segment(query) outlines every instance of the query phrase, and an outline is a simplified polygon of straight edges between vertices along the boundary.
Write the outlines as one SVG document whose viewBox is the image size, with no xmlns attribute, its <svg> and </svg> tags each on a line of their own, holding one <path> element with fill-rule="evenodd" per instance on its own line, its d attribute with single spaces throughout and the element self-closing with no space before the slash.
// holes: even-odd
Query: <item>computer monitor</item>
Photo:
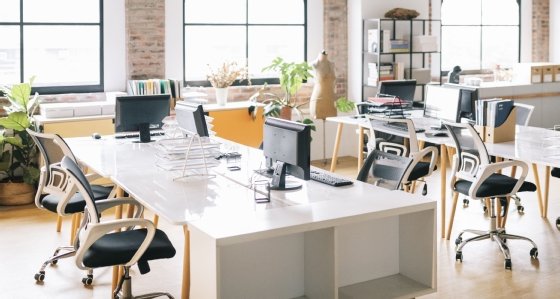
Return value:
<svg viewBox="0 0 560 299">
<path fill-rule="evenodd" d="M 209 135 L 208 129 L 203 108 L 203 106 L 199 104 L 194 104 L 183 102 L 178 102 L 175 108 L 175 112 L 176 114 L 175 118 L 177 122 L 179 127 L 192 134 L 197 134 L 201 137 L 208 137 Z"/>
<path fill-rule="evenodd" d="M 170 94 L 161 94 L 159 95 L 146 95 L 124 96 L 116 97 L 115 114 L 115 133 L 128 132 L 140 132 L 140 142 L 150 142 L 150 130 L 160 129 L 163 125 L 162 121 L 170 112 Z"/>
<path fill-rule="evenodd" d="M 460 111 L 461 89 L 446 86 L 432 85 L 426 85 L 426 94 L 425 101 L 424 116 L 452 122 L 460 122 Z"/>
<path fill-rule="evenodd" d="M 270 117 L 266 119 L 264 126 L 263 145 L 263 152 L 265 157 L 272 160 L 274 170 L 270 186 L 271 190 L 289 190 L 301 188 L 300 182 L 286 180 L 286 172 L 305 181 L 310 179 L 310 160 L 311 130 L 310 126 L 301 123 Z"/>
<path fill-rule="evenodd" d="M 478 89 L 474 87 L 469 87 L 461 85 L 447 83 L 443 86 L 448 86 L 453 88 L 457 88 L 461 90 L 460 101 L 460 106 L 459 113 L 460 118 L 464 118 L 469 119 L 474 121 L 476 117 L 475 109 L 476 102 L 478 99 Z"/>
<path fill-rule="evenodd" d="M 412 103 L 414 99 L 414 96 L 416 88 L 416 80 L 414 79 L 412 80 L 392 80 L 380 81 L 380 85 L 378 93 L 377 92 L 378 96 L 395 96 L 404 101 Z"/>
</svg>

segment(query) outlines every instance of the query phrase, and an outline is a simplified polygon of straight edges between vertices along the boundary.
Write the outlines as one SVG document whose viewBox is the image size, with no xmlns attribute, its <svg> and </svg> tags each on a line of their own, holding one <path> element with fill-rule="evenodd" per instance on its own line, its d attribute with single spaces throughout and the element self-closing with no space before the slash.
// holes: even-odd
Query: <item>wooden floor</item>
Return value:
<svg viewBox="0 0 560 299">
<path fill-rule="evenodd" d="M 503 257 L 496 244 L 488 240 L 468 245 L 463 249 L 464 263 L 455 262 L 455 245 L 453 240 L 462 228 L 487 229 L 488 221 L 478 201 L 472 201 L 468 208 L 458 207 L 451 241 L 439 239 L 439 222 L 437 244 L 438 252 L 437 293 L 422 298 L 560 298 L 560 232 L 555 225 L 555 218 L 560 215 L 560 180 L 553 178 L 548 220 L 539 216 L 536 194 L 521 194 L 526 214 L 520 214 L 512 207 L 509 211 L 508 232 L 532 238 L 539 247 L 539 260 L 532 260 L 529 255 L 530 245 L 523 241 L 508 241 L 512 255 L 513 271 L 504 270 Z M 110 269 L 97 269 L 94 273 L 94 285 L 85 288 L 80 281 L 83 274 L 74 264 L 73 258 L 62 260 L 55 266 L 48 266 L 44 283 L 36 284 L 33 277 L 43 260 L 48 257 L 56 246 L 63 244 L 68 241 L 69 220 L 65 221 L 62 232 L 55 233 L 55 216 L 31 205 L 19 207 L 0 207 L 0 298 L 111 298 L 110 281 L 111 274 Z M 182 255 L 178 254 L 173 259 L 150 262 L 152 272 L 142 276 L 133 267 L 133 293 L 138 294 L 154 291 L 168 291 L 179 299 Z M 164 219 L 160 219 L 160 228 L 166 231 L 179 253 L 183 251 L 183 236 L 181 228 L 167 224 Z M 343 157 L 339 160 L 337 173 L 350 177 L 356 177 L 356 159 Z M 435 172 L 428 182 L 428 196 L 439 196 L 439 173 Z M 314 165 L 326 168 L 330 165 L 317 160 Z"/>
</svg>

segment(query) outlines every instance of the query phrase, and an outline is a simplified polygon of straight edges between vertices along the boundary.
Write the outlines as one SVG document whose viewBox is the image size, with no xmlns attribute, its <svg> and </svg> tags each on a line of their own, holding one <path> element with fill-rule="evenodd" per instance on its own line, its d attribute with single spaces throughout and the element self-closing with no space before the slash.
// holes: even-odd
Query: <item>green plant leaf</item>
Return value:
<svg viewBox="0 0 560 299">
<path fill-rule="evenodd" d="M 354 102 L 349 100 L 345 97 L 340 97 L 335 101 L 335 105 L 338 111 L 344 112 L 348 112 L 352 111 L 355 107 L 355 103 Z"/>
<path fill-rule="evenodd" d="M 1 118 L 0 119 L 0 126 L 17 131 L 23 131 L 30 126 L 30 121 L 27 114 L 24 112 L 11 112 L 7 117 Z"/>
<path fill-rule="evenodd" d="M 9 169 L 10 165 L 11 156 L 10 151 L 4 151 L 0 157 L 0 171 L 6 172 Z"/>
<path fill-rule="evenodd" d="M 39 169 L 35 167 L 24 167 L 23 170 L 23 179 L 25 183 L 29 184 L 33 184 L 39 179 L 40 173 Z"/>
<path fill-rule="evenodd" d="M 308 119 L 310 118 L 307 118 L 303 119 L 302 123 L 310 126 L 310 127 L 312 131 L 316 131 L 316 127 L 313 121 L 314 120 Z"/>
<path fill-rule="evenodd" d="M 16 147 L 20 148 L 24 146 L 21 138 L 17 137 L 13 136 L 15 137 L 6 137 L 1 140 L 1 141 L 12 145 Z"/>
</svg>

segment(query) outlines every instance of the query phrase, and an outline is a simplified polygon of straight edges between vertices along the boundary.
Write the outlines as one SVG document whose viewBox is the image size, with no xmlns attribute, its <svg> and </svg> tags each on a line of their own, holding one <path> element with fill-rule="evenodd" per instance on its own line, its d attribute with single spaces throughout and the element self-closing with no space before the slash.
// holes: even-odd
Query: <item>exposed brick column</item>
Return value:
<svg viewBox="0 0 560 299">
<path fill-rule="evenodd" d="M 324 15 L 323 19 L 324 27 L 323 37 L 324 39 L 324 48 L 328 54 L 329 60 L 335 64 L 336 79 L 335 92 L 337 97 L 347 95 L 347 89 L 348 55 L 348 45 L 347 0 L 324 0 Z"/>
<path fill-rule="evenodd" d="M 549 61 L 549 15 L 550 11 L 549 6 L 549 0 L 533 0 L 532 3 L 532 62 L 545 62 Z"/>
<path fill-rule="evenodd" d="M 165 1 L 159 0 L 126 0 L 125 4 L 126 10 L 126 32 L 127 54 L 127 79 L 140 79 L 161 78 L 165 78 Z"/>
</svg>

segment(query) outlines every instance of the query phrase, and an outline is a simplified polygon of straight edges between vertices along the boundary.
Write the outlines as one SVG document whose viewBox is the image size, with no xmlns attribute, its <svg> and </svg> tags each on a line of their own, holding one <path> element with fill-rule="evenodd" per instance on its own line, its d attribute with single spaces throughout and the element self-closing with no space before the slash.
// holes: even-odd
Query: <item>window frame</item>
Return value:
<svg viewBox="0 0 560 299">
<path fill-rule="evenodd" d="M 58 85 L 35 87 L 32 88 L 32 93 L 37 92 L 40 94 L 76 93 L 100 92 L 104 91 L 104 55 L 103 51 L 104 47 L 104 31 L 103 0 L 99 0 L 99 23 L 63 22 L 24 22 L 24 0 L 19 0 L 19 21 L 7 22 L 0 21 L 0 26 L 14 26 L 19 27 L 20 48 L 19 51 L 20 57 L 19 61 L 20 75 L 19 77 L 20 83 L 27 82 L 28 78 L 24 78 L 25 74 L 24 73 L 25 60 L 24 53 L 25 49 L 24 38 L 24 29 L 34 26 L 98 26 L 99 28 L 100 49 L 99 53 L 99 76 L 100 74 L 99 84 L 93 85 Z"/>
<path fill-rule="evenodd" d="M 461 72 L 468 74 L 482 73 L 489 70 L 489 69 L 482 67 L 483 59 L 483 28 L 488 27 L 517 27 L 518 31 L 518 38 L 517 43 L 518 49 L 517 58 L 517 62 L 521 62 L 521 31 L 522 19 L 521 0 L 516 0 L 518 7 L 518 25 L 497 25 L 493 24 L 485 25 L 482 22 L 482 18 L 480 24 L 474 25 L 469 24 L 467 25 L 450 24 L 446 25 L 442 21 L 441 26 L 442 37 L 441 37 L 443 45 L 443 31 L 444 27 L 480 27 L 480 36 L 479 34 L 480 45 L 479 52 L 480 56 L 480 60 L 478 61 L 479 69 L 466 69 Z M 446 75 L 452 70 L 443 70 L 443 63 L 442 65 L 442 75 Z M 446 0 L 441 0 L 440 9 L 445 1 Z M 478 0 L 481 1 L 492 1 L 490 0 Z M 482 15 L 482 7 L 480 12 Z M 444 54 L 446 53 L 442 53 L 442 59 Z M 443 21 L 443 16 L 440 17 Z"/>
<path fill-rule="evenodd" d="M 245 57 L 248 62 L 249 56 L 249 28 L 252 26 L 261 26 L 263 27 L 270 26 L 303 27 L 303 61 L 307 61 L 308 19 L 307 13 L 308 11 L 308 0 L 303 0 L 303 5 L 304 15 L 303 24 L 271 23 L 249 23 L 249 4 L 248 0 L 245 0 L 245 8 L 246 10 L 245 23 L 187 23 L 185 14 L 186 2 L 190 0 L 183 0 L 183 9 L 182 13 L 183 17 L 183 62 L 182 66 L 183 72 L 183 81 L 185 85 L 194 86 L 210 87 L 212 86 L 208 80 L 204 80 L 186 81 L 186 70 L 185 66 L 187 57 L 185 46 L 186 40 L 186 30 L 187 26 L 214 26 L 218 27 L 225 26 L 236 26 L 245 27 Z M 275 84 L 279 84 L 279 77 L 274 77 L 272 78 L 255 78 L 257 79 L 250 78 L 250 85 L 248 80 L 235 80 L 232 86 L 245 86 L 254 85 Z"/>
</svg>

